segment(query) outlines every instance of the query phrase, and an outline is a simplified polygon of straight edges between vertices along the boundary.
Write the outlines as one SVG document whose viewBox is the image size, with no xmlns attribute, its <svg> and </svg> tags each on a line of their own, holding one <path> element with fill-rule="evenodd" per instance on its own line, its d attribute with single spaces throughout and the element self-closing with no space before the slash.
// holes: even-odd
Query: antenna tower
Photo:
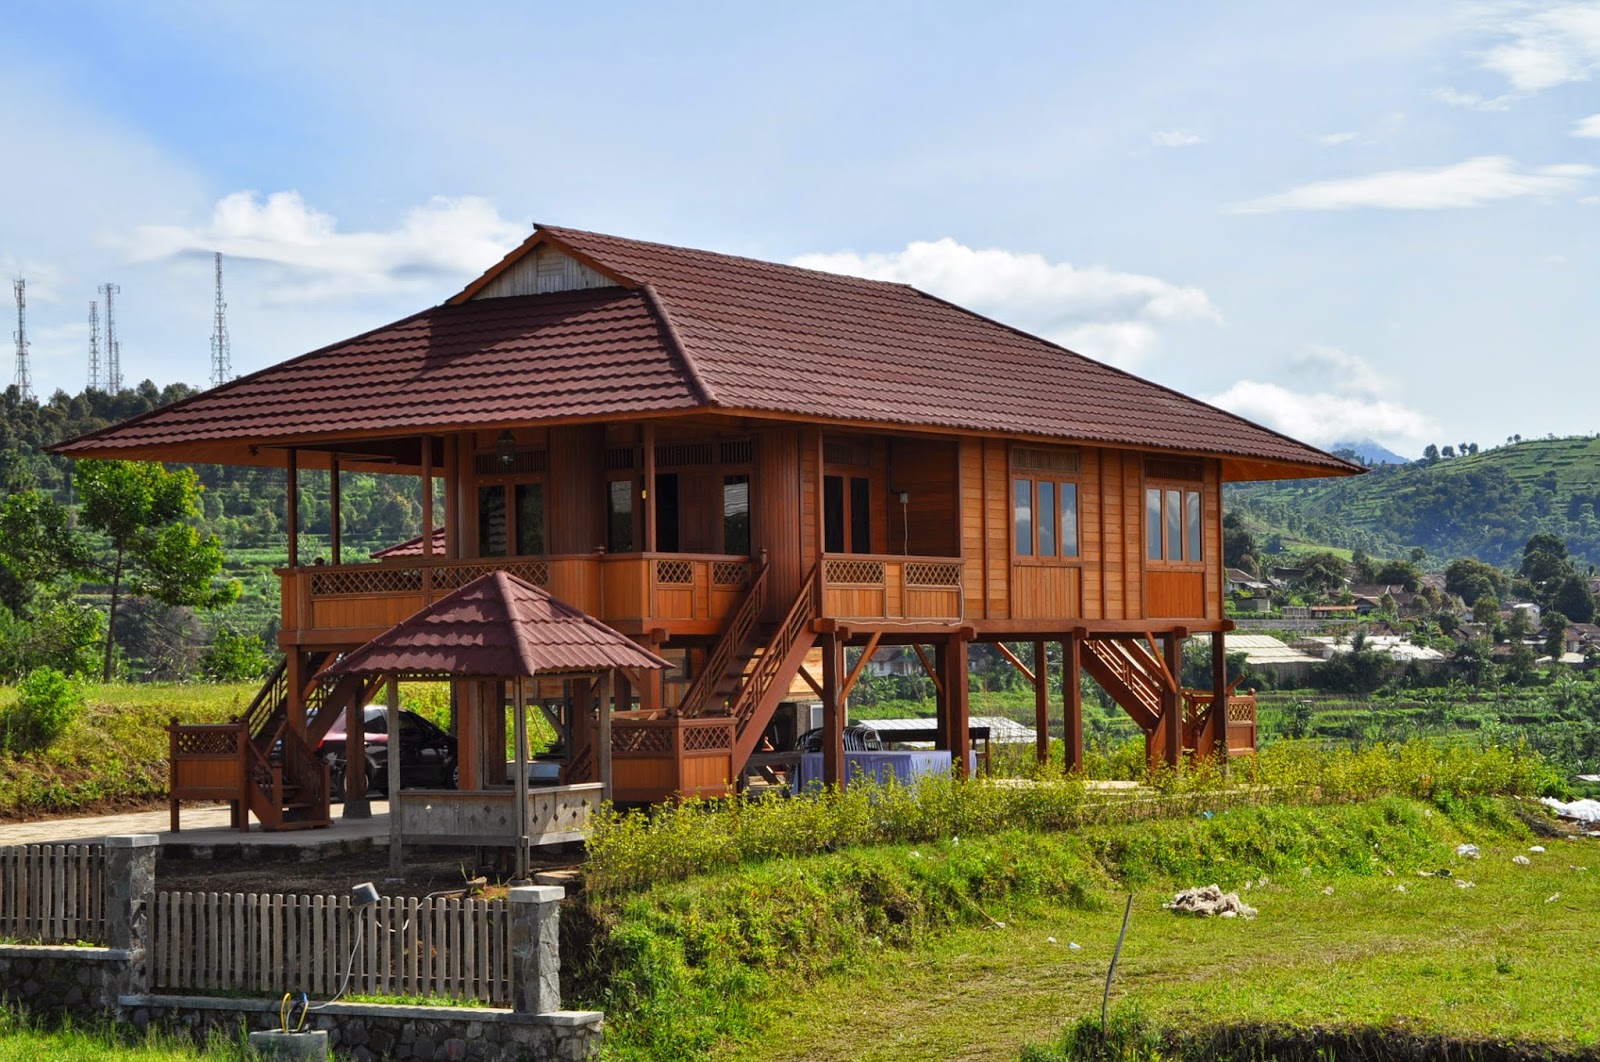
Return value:
<svg viewBox="0 0 1600 1062">
<path fill-rule="evenodd" d="M 214 388 L 226 382 L 231 378 L 231 346 L 225 319 L 226 303 L 223 296 L 222 254 L 215 252 L 215 295 L 214 330 L 211 340 L 211 383 Z"/>
<path fill-rule="evenodd" d="M 97 300 L 89 302 L 89 341 L 87 390 L 102 390 L 100 334 L 98 306 Z"/>
<path fill-rule="evenodd" d="M 25 280 L 18 277 L 13 283 L 17 308 L 17 329 L 14 335 L 16 346 L 15 384 L 22 399 L 27 400 L 32 398 L 31 379 L 28 362 L 28 349 L 29 345 L 26 335 L 25 311 L 26 307 Z"/>
<path fill-rule="evenodd" d="M 114 296 L 120 293 L 120 286 L 109 282 L 100 286 L 99 290 L 105 301 L 105 392 L 113 396 L 121 392 L 122 386 L 122 379 L 120 367 L 120 342 L 116 337 L 114 319 Z"/>
</svg>

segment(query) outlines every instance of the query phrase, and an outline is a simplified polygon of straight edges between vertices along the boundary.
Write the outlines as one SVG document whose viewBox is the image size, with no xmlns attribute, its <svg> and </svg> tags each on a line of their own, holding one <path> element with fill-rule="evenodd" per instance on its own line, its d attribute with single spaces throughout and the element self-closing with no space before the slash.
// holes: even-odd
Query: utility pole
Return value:
<svg viewBox="0 0 1600 1062">
<path fill-rule="evenodd" d="M 101 359 L 99 318 L 97 301 L 92 300 L 89 304 L 89 341 L 87 390 L 103 390 L 102 375 Z"/>
<path fill-rule="evenodd" d="M 215 252 L 215 293 L 214 330 L 211 340 L 211 386 L 216 387 L 231 379 L 231 346 L 225 319 L 226 304 L 223 294 L 222 254 Z"/>
<path fill-rule="evenodd" d="M 15 369 L 15 384 L 22 400 L 32 399 L 31 378 L 28 361 L 28 341 L 26 337 L 26 310 L 25 279 L 18 277 L 13 284 L 17 309 L 17 328 L 14 334 L 16 346 Z"/>
<path fill-rule="evenodd" d="M 114 296 L 120 293 L 120 286 L 109 282 L 100 286 L 99 290 L 105 301 L 105 392 L 113 396 L 121 392 L 122 386 L 122 378 L 120 366 L 120 341 L 116 338 L 114 318 Z"/>
</svg>

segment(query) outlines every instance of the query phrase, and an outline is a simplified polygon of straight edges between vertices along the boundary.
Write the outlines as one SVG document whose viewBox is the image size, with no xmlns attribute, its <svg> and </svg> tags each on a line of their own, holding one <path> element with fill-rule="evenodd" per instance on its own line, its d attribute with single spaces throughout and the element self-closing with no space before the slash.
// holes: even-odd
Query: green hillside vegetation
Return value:
<svg viewBox="0 0 1600 1062">
<path fill-rule="evenodd" d="M 1566 539 L 1574 558 L 1600 564 L 1600 436 L 1516 441 L 1462 456 L 1453 446 L 1443 448 L 1453 454 L 1401 465 L 1377 466 L 1361 477 L 1231 485 L 1225 507 L 1242 515 L 1261 540 L 1278 537 L 1284 546 L 1315 543 L 1364 551 L 1375 556 L 1404 556 L 1412 547 L 1423 547 L 1432 558 L 1474 557 L 1495 565 L 1514 563 L 1527 539 L 1544 532 Z"/>
</svg>

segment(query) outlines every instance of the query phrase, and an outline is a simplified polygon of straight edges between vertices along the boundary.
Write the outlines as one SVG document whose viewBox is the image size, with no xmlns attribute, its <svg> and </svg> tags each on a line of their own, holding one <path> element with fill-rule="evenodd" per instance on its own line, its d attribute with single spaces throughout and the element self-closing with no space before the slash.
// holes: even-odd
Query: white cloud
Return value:
<svg viewBox="0 0 1600 1062">
<path fill-rule="evenodd" d="M 1531 93 L 1572 82 L 1587 80 L 1600 66 L 1600 6 L 1588 0 L 1573 2 L 1538 3 L 1514 2 L 1493 4 L 1482 8 L 1478 21 L 1482 30 L 1499 41 L 1478 56 L 1483 67 L 1501 75 L 1518 92 Z"/>
<path fill-rule="evenodd" d="M 1473 93 L 1460 91 L 1446 86 L 1434 92 L 1436 98 L 1449 105 L 1487 113 L 1496 113 L 1508 111 L 1515 97 L 1511 94 L 1504 94 L 1493 97 L 1486 97 Z"/>
<path fill-rule="evenodd" d="M 1204 142 L 1204 138 L 1197 134 L 1187 129 L 1179 128 L 1155 132 L 1151 138 L 1152 142 L 1159 146 L 1172 148 L 1196 145 Z"/>
<path fill-rule="evenodd" d="M 441 281 L 469 278 L 498 260 L 526 234 L 523 226 L 504 220 L 489 202 L 479 197 L 435 198 L 408 211 L 396 228 L 385 231 L 339 232 L 337 219 L 306 204 L 297 191 L 276 192 L 261 200 L 254 192 L 240 191 L 218 200 L 209 223 L 198 227 L 139 225 L 127 244 L 134 261 L 149 261 L 220 251 L 227 257 L 277 266 L 282 276 L 273 288 L 273 297 L 283 301 L 436 290 Z"/>
<path fill-rule="evenodd" d="M 1358 140 L 1360 134 L 1354 131 L 1344 131 L 1332 133 L 1315 135 L 1315 140 L 1325 146 L 1338 146 Z"/>
<path fill-rule="evenodd" d="M 808 254 L 793 260 L 800 267 L 909 284 L 958 304 L 1011 323 L 1090 356 L 1124 366 L 1138 362 L 1159 346 L 1161 324 L 1190 321 L 1220 321 L 1220 315 L 1208 296 L 1199 288 L 1179 286 L 1153 276 L 1115 271 L 1102 266 L 1079 267 L 1063 262 L 1052 262 L 1038 254 L 1018 253 L 1001 249 L 973 249 L 947 237 L 936 241 L 913 241 L 902 250 L 888 253 L 841 252 Z"/>
<path fill-rule="evenodd" d="M 1388 399 L 1365 394 L 1348 394 L 1331 391 L 1298 391 L 1273 383 L 1242 379 L 1223 393 L 1208 397 L 1207 401 L 1303 441 L 1322 446 L 1369 437 L 1393 448 L 1415 448 L 1438 431 L 1436 423 L 1422 413 Z"/>
<path fill-rule="evenodd" d="M 1523 197 L 1549 197 L 1571 193 L 1587 178 L 1597 172 L 1594 167 L 1577 163 L 1526 169 L 1506 156 L 1480 156 L 1456 164 L 1430 169 L 1392 170 L 1360 177 L 1313 182 L 1282 193 L 1231 206 L 1233 213 L 1266 213 L 1290 210 L 1340 210 L 1358 208 L 1408 209 L 1444 209 L 1478 207 L 1494 201 Z"/>
<path fill-rule="evenodd" d="M 1594 114 L 1581 119 L 1576 122 L 1572 131 L 1574 137 L 1600 139 L 1600 114 Z"/>
<path fill-rule="evenodd" d="M 1374 396 L 1381 394 L 1391 386 L 1390 380 L 1378 371 L 1365 359 L 1336 347 L 1321 345 L 1314 345 L 1287 360 L 1286 367 L 1293 375 L 1297 383 L 1336 392 Z"/>
</svg>

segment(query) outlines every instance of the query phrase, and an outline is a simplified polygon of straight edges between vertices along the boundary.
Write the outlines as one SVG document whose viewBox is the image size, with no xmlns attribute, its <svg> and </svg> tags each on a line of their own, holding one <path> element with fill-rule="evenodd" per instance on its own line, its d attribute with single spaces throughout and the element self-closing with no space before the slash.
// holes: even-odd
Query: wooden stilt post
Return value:
<svg viewBox="0 0 1600 1062">
<path fill-rule="evenodd" d="M 1050 706 L 1046 642 L 1037 639 L 1034 643 L 1034 666 L 1036 733 L 1036 750 L 1038 762 L 1042 764 L 1048 763 L 1050 752 Z"/>
<path fill-rule="evenodd" d="M 602 800 L 608 802 L 613 800 L 612 722 L 611 693 L 613 685 L 613 670 L 602 671 L 597 682 L 598 714 L 596 760 L 599 781 L 602 786 Z"/>
<path fill-rule="evenodd" d="M 1069 633 L 1063 639 L 1062 683 L 1064 722 L 1064 770 L 1069 773 L 1082 770 L 1084 765 L 1084 732 L 1081 689 L 1081 637 L 1075 633 Z"/>
<path fill-rule="evenodd" d="M 1212 711 L 1208 714 L 1202 751 L 1216 758 L 1219 768 L 1226 773 L 1230 758 L 1228 738 L 1229 709 L 1228 702 L 1229 689 L 1224 631 L 1219 630 L 1212 633 L 1212 664 L 1213 694 Z"/>
<path fill-rule="evenodd" d="M 1177 767 L 1181 762 L 1184 744 L 1183 702 L 1180 693 L 1174 683 L 1163 687 L 1163 715 L 1166 719 L 1166 730 L 1164 736 L 1163 758 L 1169 766 Z M 1180 679 L 1182 671 L 1181 641 L 1176 631 L 1163 634 L 1162 639 L 1163 656 L 1168 670 L 1175 680 Z"/>
<path fill-rule="evenodd" d="M 949 674 L 948 657 L 945 641 L 934 642 L 934 662 L 933 667 L 936 692 L 936 711 L 935 748 L 941 750 L 949 750 L 950 718 Z"/>
<path fill-rule="evenodd" d="M 839 638 L 833 634 L 826 634 L 821 640 L 823 659 L 823 781 L 825 785 L 843 787 L 845 783 L 844 735 L 845 723 L 845 711 L 842 693 L 843 652 Z"/>
<path fill-rule="evenodd" d="M 421 458 L 421 481 L 420 486 L 421 508 L 422 552 L 424 558 L 431 559 L 434 555 L 434 505 L 433 440 L 431 436 L 423 435 L 420 440 Z"/>
<path fill-rule="evenodd" d="M 391 676 L 388 684 L 386 773 L 387 777 L 389 828 L 389 882 L 403 882 L 400 795 L 401 780 L 399 711 L 400 707 L 398 676 Z"/>
<path fill-rule="evenodd" d="M 299 513 L 298 494 L 298 449 L 290 448 L 287 455 L 286 482 L 287 564 L 291 569 L 299 566 L 298 547 Z"/>
<path fill-rule="evenodd" d="M 336 455 L 330 458 L 329 489 L 330 527 L 330 563 L 334 565 L 342 564 L 342 537 L 340 460 Z"/>
<path fill-rule="evenodd" d="M 371 817 L 366 768 L 366 747 L 364 717 L 365 705 L 362 698 L 354 697 L 345 706 L 345 758 L 343 807 L 341 817 L 348 819 L 366 819 Z"/>
<path fill-rule="evenodd" d="M 529 866 L 528 767 L 529 753 L 525 686 L 521 678 L 513 678 L 515 722 L 515 789 L 517 805 L 516 821 L 517 826 L 516 875 L 513 885 L 525 885 L 531 881 Z"/>
<path fill-rule="evenodd" d="M 968 663 L 968 642 L 958 634 L 949 638 L 945 653 L 945 672 L 947 746 L 951 752 L 953 769 L 957 778 L 967 778 L 971 774 Z"/>
</svg>

